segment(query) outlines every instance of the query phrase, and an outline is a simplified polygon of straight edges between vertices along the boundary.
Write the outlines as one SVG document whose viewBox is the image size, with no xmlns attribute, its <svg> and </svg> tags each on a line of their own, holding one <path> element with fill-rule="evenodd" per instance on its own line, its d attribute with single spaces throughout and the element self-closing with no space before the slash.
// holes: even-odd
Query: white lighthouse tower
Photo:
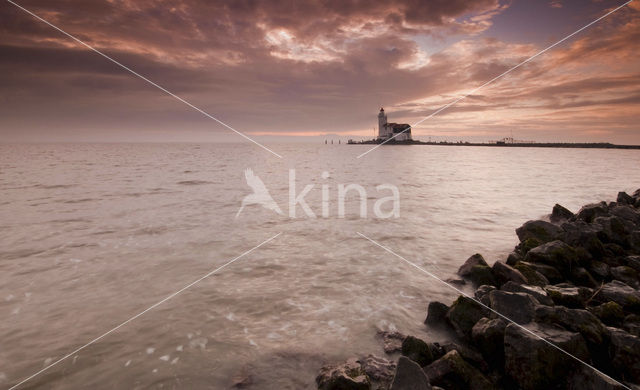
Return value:
<svg viewBox="0 0 640 390">
<path fill-rule="evenodd" d="M 387 116 L 382 107 L 378 115 L 378 121 L 379 127 L 378 138 L 383 138 L 381 139 L 387 138 L 388 134 L 387 127 Z"/>
</svg>

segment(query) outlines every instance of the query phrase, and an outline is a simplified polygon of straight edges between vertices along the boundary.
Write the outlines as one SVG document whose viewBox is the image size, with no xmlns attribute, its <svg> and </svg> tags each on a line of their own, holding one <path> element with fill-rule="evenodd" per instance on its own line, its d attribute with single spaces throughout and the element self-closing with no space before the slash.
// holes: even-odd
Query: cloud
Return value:
<svg viewBox="0 0 640 390">
<path fill-rule="evenodd" d="M 299 2 L 255 1 L 126 1 L 29 0 L 22 5 L 158 83 L 241 130 L 259 133 L 315 133 L 324 131 L 369 134 L 375 120 L 372 110 L 383 104 L 391 107 L 394 122 L 416 120 L 510 68 L 541 49 L 540 43 L 522 42 L 489 33 L 497 19 L 511 4 L 494 0 L 425 2 L 416 0 L 381 1 L 337 0 Z M 171 129 L 184 123 L 199 129 L 215 127 L 211 122 L 109 62 L 9 4 L 4 3 L 0 15 L 0 32 L 4 36 L 0 51 L 0 83 L 5 100 L 0 113 L 15 128 L 41 127 L 49 124 L 106 129 L 116 115 L 118 127 Z M 555 112 L 561 106 L 584 118 L 605 107 L 618 106 L 627 115 L 638 91 L 637 52 L 630 42 L 640 42 L 637 10 L 622 11 L 571 43 L 548 53 L 446 112 L 433 122 L 444 132 L 482 133 L 516 124 L 530 128 L 525 118 L 548 124 L 566 117 Z M 40 116 L 28 115 L 37 106 Z M 424 42 L 440 42 L 440 48 Z"/>
</svg>

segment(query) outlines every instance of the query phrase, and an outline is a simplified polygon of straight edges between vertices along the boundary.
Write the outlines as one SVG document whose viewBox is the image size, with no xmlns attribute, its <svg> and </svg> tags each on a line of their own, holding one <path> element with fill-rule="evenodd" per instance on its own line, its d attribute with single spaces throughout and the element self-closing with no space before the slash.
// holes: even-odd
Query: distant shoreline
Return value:
<svg viewBox="0 0 640 390">
<path fill-rule="evenodd" d="M 384 143 L 379 140 L 357 141 L 351 141 L 346 144 L 353 145 L 374 145 L 378 144 L 395 145 L 423 145 L 446 146 L 474 146 L 497 147 L 527 147 L 550 148 L 575 148 L 598 149 L 640 149 L 640 145 L 620 145 L 608 143 L 499 143 L 482 143 L 460 142 L 434 142 L 410 141 L 391 141 Z"/>
</svg>

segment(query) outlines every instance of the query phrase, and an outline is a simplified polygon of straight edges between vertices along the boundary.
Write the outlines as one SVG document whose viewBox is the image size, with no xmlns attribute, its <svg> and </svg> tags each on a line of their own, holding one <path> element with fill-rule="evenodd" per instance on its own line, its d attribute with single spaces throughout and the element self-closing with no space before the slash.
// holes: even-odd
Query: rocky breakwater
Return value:
<svg viewBox="0 0 640 390">
<path fill-rule="evenodd" d="M 548 220 L 529 221 L 515 230 L 520 242 L 504 262 L 499 261 L 490 266 L 480 254 L 473 255 L 460 267 L 458 274 L 474 285 L 475 294 L 461 295 L 450 305 L 438 302 L 429 302 L 425 325 L 448 330 L 452 341 L 438 343 L 395 332 L 380 333 L 388 359 L 372 356 L 351 359 L 347 363 L 323 367 L 316 379 L 319 389 L 541 389 L 640 389 L 640 189 L 632 195 L 619 193 L 616 202 L 584 205 L 576 214 L 559 205 L 554 206 Z"/>
</svg>

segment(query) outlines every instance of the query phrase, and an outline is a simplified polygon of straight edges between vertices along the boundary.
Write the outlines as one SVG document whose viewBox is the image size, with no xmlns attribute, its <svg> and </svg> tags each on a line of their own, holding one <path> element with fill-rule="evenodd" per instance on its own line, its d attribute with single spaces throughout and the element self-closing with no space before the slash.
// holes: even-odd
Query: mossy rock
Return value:
<svg viewBox="0 0 640 390">
<path fill-rule="evenodd" d="M 487 316 L 488 310 L 475 301 L 464 296 L 460 296 L 451 306 L 446 316 L 449 322 L 459 336 L 470 340 L 471 336 L 471 331 L 474 325 L 483 317 Z"/>
<path fill-rule="evenodd" d="M 548 279 L 542 274 L 530 266 L 521 262 L 519 262 L 514 265 L 514 268 L 519 271 L 520 271 L 527 280 L 529 285 L 532 285 L 542 287 L 546 286 L 550 283 Z"/>
<path fill-rule="evenodd" d="M 473 284 L 477 286 L 484 285 L 497 285 L 496 280 L 492 272 L 491 267 L 484 265 L 477 265 L 472 267 L 467 277 L 467 278 L 471 280 Z"/>
<path fill-rule="evenodd" d="M 589 307 L 588 310 L 601 320 L 605 324 L 610 326 L 619 327 L 621 326 L 624 320 L 625 316 L 622 306 L 614 302 L 609 302 L 593 307 Z"/>
<path fill-rule="evenodd" d="M 430 346 L 429 344 L 422 340 L 413 336 L 407 336 L 402 344 L 402 354 L 418 364 L 422 367 L 426 366 L 434 361 L 434 346 Z"/>
</svg>

